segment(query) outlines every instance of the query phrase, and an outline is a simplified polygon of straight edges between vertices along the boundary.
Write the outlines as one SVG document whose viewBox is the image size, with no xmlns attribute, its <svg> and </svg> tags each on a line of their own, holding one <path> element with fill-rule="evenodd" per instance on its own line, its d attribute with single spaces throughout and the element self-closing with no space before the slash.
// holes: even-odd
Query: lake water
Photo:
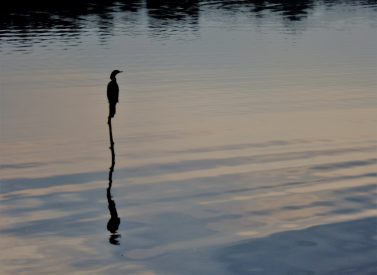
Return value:
<svg viewBox="0 0 377 275">
<path fill-rule="evenodd" d="M 100 3 L 85 1 L 45 5 L 37 3 L 12 4 L 0 13 L 1 92 L 0 105 L 1 134 L 0 241 L 0 270 L 2 274 L 163 274 L 377 274 L 377 246 L 376 169 L 377 1 L 352 1 L 169 1 L 135 0 L 125 3 L 111 1 Z M 120 92 L 117 114 L 112 121 L 114 148 L 110 148 L 106 86 L 113 69 L 124 70 L 117 76 Z M 116 156 L 112 166 L 112 150 Z"/>
</svg>

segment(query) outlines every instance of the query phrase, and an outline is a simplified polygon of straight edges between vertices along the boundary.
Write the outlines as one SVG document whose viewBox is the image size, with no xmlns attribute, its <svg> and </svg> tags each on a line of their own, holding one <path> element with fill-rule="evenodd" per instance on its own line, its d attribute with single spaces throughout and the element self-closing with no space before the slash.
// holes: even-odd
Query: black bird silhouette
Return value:
<svg viewBox="0 0 377 275">
<path fill-rule="evenodd" d="M 120 223 L 120 219 L 118 215 L 115 202 L 112 197 L 111 191 L 112 185 L 112 177 L 115 165 L 115 155 L 114 142 L 113 138 L 111 121 L 114 116 L 116 112 L 116 105 L 118 101 L 119 93 L 119 88 L 116 79 L 116 75 L 123 71 L 115 70 L 110 75 L 111 80 L 108 84 L 107 89 L 107 96 L 109 103 L 109 111 L 108 122 L 110 143 L 111 159 L 111 166 L 109 170 L 108 185 L 106 195 L 108 203 L 108 207 L 110 214 L 110 218 L 107 224 L 107 229 L 111 234 L 109 240 L 110 244 L 119 245 L 120 234 L 117 233 Z"/>
<path fill-rule="evenodd" d="M 117 74 L 122 72 L 123 71 L 115 70 L 111 73 L 110 77 L 111 81 L 108 83 L 107 88 L 107 96 L 109 103 L 109 115 L 108 120 L 109 122 L 111 118 L 113 118 L 116 112 L 116 105 L 118 101 L 119 95 L 119 88 L 116 80 L 116 76 Z"/>
</svg>

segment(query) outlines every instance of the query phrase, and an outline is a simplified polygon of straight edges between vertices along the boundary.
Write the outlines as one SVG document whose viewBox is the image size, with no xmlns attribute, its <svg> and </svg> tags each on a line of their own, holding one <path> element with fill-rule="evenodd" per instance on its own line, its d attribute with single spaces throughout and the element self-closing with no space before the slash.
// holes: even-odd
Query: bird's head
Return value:
<svg viewBox="0 0 377 275">
<path fill-rule="evenodd" d="M 113 71 L 112 72 L 110 76 L 110 79 L 113 79 L 111 80 L 115 79 L 115 78 L 117 74 L 122 72 L 123 71 L 115 70 Z"/>
</svg>

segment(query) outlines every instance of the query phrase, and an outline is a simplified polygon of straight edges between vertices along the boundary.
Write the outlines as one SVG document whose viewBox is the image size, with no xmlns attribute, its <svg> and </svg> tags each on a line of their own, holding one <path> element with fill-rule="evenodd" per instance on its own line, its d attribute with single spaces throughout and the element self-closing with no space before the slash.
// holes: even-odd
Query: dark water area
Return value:
<svg viewBox="0 0 377 275">
<path fill-rule="evenodd" d="M 207 275 L 250 274 L 375 274 L 377 249 L 376 115 L 377 65 L 377 1 L 355 0 L 282 1 L 277 0 L 191 1 L 156 0 L 102 1 L 12 1 L 0 10 L 0 274 L 121 274 L 150 275 L 203 274 Z M 106 90 L 112 73 L 115 68 L 119 89 Z"/>
<path fill-rule="evenodd" d="M 164 37 L 187 32 L 195 36 L 195 32 L 199 32 L 200 26 L 199 22 L 201 17 L 209 13 L 215 13 L 220 17 L 236 18 L 240 14 L 250 17 L 249 21 L 259 21 L 274 14 L 287 30 L 294 31 L 301 28 L 305 28 L 307 17 L 318 7 L 323 7 L 327 9 L 332 9 L 337 6 L 364 8 L 375 12 L 377 8 L 377 1 L 373 0 L 332 0 L 322 1 L 310 0 L 300 1 L 296 0 L 290 1 L 246 0 L 242 1 L 202 1 L 196 0 L 176 1 L 172 0 L 164 1 L 151 0 L 147 1 L 134 0 L 128 1 L 95 1 L 79 0 L 73 1 L 47 2 L 43 1 L 16 1 L 8 3 L 1 11 L 0 24 L 1 31 L 0 38 L 3 46 L 8 43 L 21 50 L 26 50 L 36 44 L 46 45 L 53 40 L 58 39 L 72 46 L 85 42 L 84 38 L 89 28 L 94 28 L 101 38 L 101 43 L 106 43 L 107 37 L 111 36 L 115 28 L 120 24 L 128 26 L 121 33 L 125 35 L 138 35 L 130 29 L 135 28 L 142 23 L 140 17 L 147 16 L 148 28 L 152 35 Z M 115 14 L 123 14 L 119 19 Z M 371 18 L 376 14 L 370 13 Z"/>
</svg>

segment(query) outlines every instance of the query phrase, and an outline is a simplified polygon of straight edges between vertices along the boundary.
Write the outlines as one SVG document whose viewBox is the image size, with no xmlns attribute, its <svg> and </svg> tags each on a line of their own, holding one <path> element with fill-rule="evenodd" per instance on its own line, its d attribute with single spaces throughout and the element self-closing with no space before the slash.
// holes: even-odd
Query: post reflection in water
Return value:
<svg viewBox="0 0 377 275">
<path fill-rule="evenodd" d="M 111 160 L 111 165 L 109 169 L 109 171 L 108 186 L 106 194 L 108 203 L 108 207 L 110 214 L 110 218 L 107 224 L 107 229 L 111 234 L 109 238 L 109 242 L 114 245 L 119 245 L 119 240 L 121 236 L 121 235 L 117 233 L 120 223 L 120 219 L 118 215 L 115 202 L 112 198 L 111 190 L 112 186 L 112 177 L 115 165 L 115 154 L 113 137 L 112 132 L 112 128 L 111 119 L 110 116 L 108 121 L 109 131 L 110 142 Z"/>
</svg>

